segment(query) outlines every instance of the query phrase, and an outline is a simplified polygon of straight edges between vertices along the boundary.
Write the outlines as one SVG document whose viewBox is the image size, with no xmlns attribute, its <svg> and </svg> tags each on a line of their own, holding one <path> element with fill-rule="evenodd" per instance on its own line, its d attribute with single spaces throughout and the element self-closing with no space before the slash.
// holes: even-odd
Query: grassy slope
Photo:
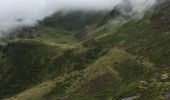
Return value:
<svg viewBox="0 0 170 100">
<path fill-rule="evenodd" d="M 40 78 L 38 74 L 39 72 L 43 71 L 49 62 L 52 56 L 57 56 L 62 50 L 63 49 L 56 46 L 49 46 L 45 44 L 43 44 L 37 41 L 25 40 L 20 40 L 22 41 L 17 41 L 13 43 L 10 43 L 5 47 L 3 49 L 4 54 L 1 57 L 1 70 L 2 68 L 1 75 L 1 96 L 8 94 L 14 93 L 22 90 L 26 87 L 30 86 L 31 84 L 35 84 L 37 79 Z"/>
<path fill-rule="evenodd" d="M 7 66 L 7 71 L 14 67 L 16 73 L 10 73 L 5 82 L 4 83 L 9 83 L 8 88 L 11 84 L 16 84 L 17 79 L 21 85 L 18 87 L 24 86 L 21 89 L 22 92 L 6 100 L 9 100 L 72 100 L 119 100 L 126 97 L 140 95 L 139 100 L 164 100 L 165 96 L 163 91 L 170 89 L 170 85 L 168 75 L 170 72 L 169 68 L 170 50 L 169 46 L 170 42 L 170 30 L 162 31 L 163 27 L 155 28 L 156 21 L 159 21 L 159 17 L 153 22 L 153 18 L 152 14 L 146 14 L 143 19 L 137 20 L 133 19 L 126 23 L 113 29 L 106 27 L 99 29 L 97 28 L 93 35 L 95 38 L 85 41 L 81 44 L 76 42 L 73 35 L 67 37 L 63 36 L 53 35 L 41 34 L 37 39 L 41 41 L 39 42 L 31 40 L 26 40 L 14 42 L 12 46 L 10 45 L 5 47 L 5 54 L 2 58 L 1 63 L 1 67 Z M 33 82 L 27 82 L 26 87 L 22 77 L 23 73 L 19 71 L 24 66 L 23 72 L 31 73 L 26 79 L 26 80 L 35 79 Z M 48 29 L 47 32 L 51 34 L 55 31 L 59 33 L 57 29 Z M 19 78 L 18 76 L 11 80 L 10 76 L 21 75 Z M 48 60 L 44 64 L 44 58 L 46 55 Z M 61 36 L 62 40 L 56 40 L 54 39 Z M 42 28 L 43 31 L 39 30 L 40 33 L 47 29 Z M 10 94 L 7 89 L 7 92 L 1 92 L 3 93 Z M 34 68 L 38 68 L 38 74 L 37 72 Z M 13 85 L 11 89 L 16 89 Z M 12 91 L 12 96 L 16 92 Z M 24 58 L 19 55 L 25 55 Z M 13 58 L 17 56 L 17 60 Z M 31 72 L 36 71 L 36 74 Z M 32 60 L 34 57 L 36 61 Z M 40 58 L 43 60 L 39 62 Z M 3 87 L 4 89 L 3 83 L 1 83 Z M 72 42 L 71 44 L 67 42 Z"/>
<path fill-rule="evenodd" d="M 90 99 L 105 99 L 113 96 L 111 94 L 115 92 L 115 90 L 113 90 L 119 86 L 120 89 L 115 89 L 117 90 L 117 94 L 113 94 L 117 97 L 117 95 L 121 95 L 122 90 L 123 91 L 132 92 L 132 96 L 134 94 L 132 90 L 138 88 L 130 86 L 133 84 L 133 83 L 131 83 L 134 78 L 134 84 L 136 87 L 137 85 L 137 80 L 141 79 L 141 81 L 144 77 L 144 75 L 141 75 L 147 71 L 148 71 L 148 76 L 150 71 L 150 67 L 152 67 L 152 64 L 147 65 L 146 63 L 145 65 L 145 61 L 141 63 L 137 61 L 135 56 L 128 54 L 124 51 L 116 48 L 113 48 L 105 55 L 101 57 L 92 64 L 87 67 L 86 69 L 79 71 L 75 71 L 68 74 L 65 74 L 52 80 L 49 82 L 42 83 L 46 85 L 41 85 L 41 84 L 18 95 L 12 98 L 11 99 L 11 100 L 15 100 L 14 98 L 16 98 L 16 100 L 24 100 L 24 99 L 29 100 L 33 99 L 37 100 L 44 96 L 44 91 L 47 95 L 43 98 L 50 99 L 48 98 L 52 99 L 52 100 L 56 98 L 61 99 L 66 99 L 72 100 L 80 98 Z M 125 65 L 121 65 L 124 69 L 117 69 L 117 66 L 119 66 L 119 64 L 123 64 L 126 62 L 132 64 L 128 68 L 124 68 L 124 66 Z M 120 73 L 121 73 L 127 72 L 125 71 L 130 70 L 125 75 L 121 76 Z M 141 70 L 137 72 L 136 71 L 137 68 L 141 68 Z M 35 91 L 33 95 L 31 91 Z M 136 68 L 135 69 L 136 65 L 140 66 Z M 126 86 L 126 89 L 121 87 Z M 127 96 L 131 94 L 126 94 Z M 127 61 L 131 60 L 128 62 Z M 99 83 L 101 84 L 96 84 Z"/>
</svg>

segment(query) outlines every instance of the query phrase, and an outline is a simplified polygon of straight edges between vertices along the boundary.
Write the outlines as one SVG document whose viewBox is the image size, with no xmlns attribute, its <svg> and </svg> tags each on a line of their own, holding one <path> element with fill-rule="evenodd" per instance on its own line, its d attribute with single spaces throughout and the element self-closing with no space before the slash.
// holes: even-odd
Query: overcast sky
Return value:
<svg viewBox="0 0 170 100">
<path fill-rule="evenodd" d="M 1 34 L 3 30 L 5 32 L 14 28 L 24 25 L 33 25 L 39 20 L 41 20 L 46 17 L 51 15 L 52 14 L 57 11 L 64 10 L 106 10 L 110 10 L 114 8 L 114 7 L 122 2 L 126 1 L 128 0 L 0 0 L 0 28 Z M 141 12 L 145 9 L 153 5 L 155 1 L 156 0 L 129 0 L 132 4 L 134 6 L 134 10 L 141 11 Z"/>
</svg>

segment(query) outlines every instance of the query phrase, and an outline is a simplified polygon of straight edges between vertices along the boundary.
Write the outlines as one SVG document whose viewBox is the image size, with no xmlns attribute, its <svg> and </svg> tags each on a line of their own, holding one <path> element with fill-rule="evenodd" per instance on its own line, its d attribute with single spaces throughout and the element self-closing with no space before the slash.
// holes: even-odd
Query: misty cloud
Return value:
<svg viewBox="0 0 170 100">
<path fill-rule="evenodd" d="M 0 13 L 0 36 L 2 36 L 4 32 L 5 33 L 6 33 L 14 29 L 15 28 L 22 26 L 31 26 L 36 24 L 38 22 L 36 21 L 42 20 L 46 17 L 49 16 L 58 11 L 62 11 L 62 10 L 66 11 L 75 10 L 84 10 L 89 11 L 93 10 L 97 11 L 104 10 L 111 10 L 116 6 L 120 4 L 121 4 L 126 7 L 127 3 L 125 2 L 129 1 L 128 2 L 132 7 L 132 11 L 138 12 L 140 13 L 149 8 L 155 3 L 155 0 L 0 0 L 0 8 L 1 6 Z M 122 13 L 126 13 L 122 11 Z"/>
</svg>

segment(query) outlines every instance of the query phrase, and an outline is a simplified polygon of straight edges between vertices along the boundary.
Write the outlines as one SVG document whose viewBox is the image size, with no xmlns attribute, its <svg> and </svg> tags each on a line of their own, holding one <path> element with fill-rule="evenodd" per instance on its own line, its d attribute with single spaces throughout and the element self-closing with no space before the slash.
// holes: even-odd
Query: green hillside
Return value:
<svg viewBox="0 0 170 100">
<path fill-rule="evenodd" d="M 94 14 L 93 12 L 88 13 L 74 12 L 67 15 L 62 15 L 59 13 L 47 18 L 37 26 L 31 28 L 32 38 L 23 38 L 19 37 L 8 41 L 0 45 L 0 99 L 5 100 L 166 100 L 167 96 L 170 95 L 170 26 L 170 6 L 169 8 L 170 2 L 168 1 L 156 6 L 151 10 L 147 11 L 142 18 L 125 18 L 126 22 L 119 24 L 120 23 L 115 24 L 113 20 L 119 20 L 116 18 L 122 16 L 114 10 L 110 13 L 99 12 Z"/>
</svg>

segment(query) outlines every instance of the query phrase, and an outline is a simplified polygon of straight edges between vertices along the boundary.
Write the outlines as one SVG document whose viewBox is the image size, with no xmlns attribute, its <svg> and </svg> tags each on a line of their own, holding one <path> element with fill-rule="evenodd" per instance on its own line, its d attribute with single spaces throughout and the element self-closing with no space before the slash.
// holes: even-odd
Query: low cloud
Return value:
<svg viewBox="0 0 170 100">
<path fill-rule="evenodd" d="M 1 5 L 0 14 L 0 36 L 4 36 L 2 35 L 5 34 L 14 29 L 23 26 L 29 26 L 36 25 L 37 21 L 42 20 L 46 17 L 49 16 L 58 11 L 67 10 L 65 11 L 76 10 L 94 11 L 107 10 L 111 10 L 115 7 L 119 5 L 123 5 L 119 7 L 126 7 L 128 4 L 131 5 L 133 13 L 134 12 L 136 12 L 141 13 L 155 4 L 156 0 L 0 0 L 0 7 Z M 122 14 L 128 14 L 127 12 L 122 9 Z"/>
</svg>

